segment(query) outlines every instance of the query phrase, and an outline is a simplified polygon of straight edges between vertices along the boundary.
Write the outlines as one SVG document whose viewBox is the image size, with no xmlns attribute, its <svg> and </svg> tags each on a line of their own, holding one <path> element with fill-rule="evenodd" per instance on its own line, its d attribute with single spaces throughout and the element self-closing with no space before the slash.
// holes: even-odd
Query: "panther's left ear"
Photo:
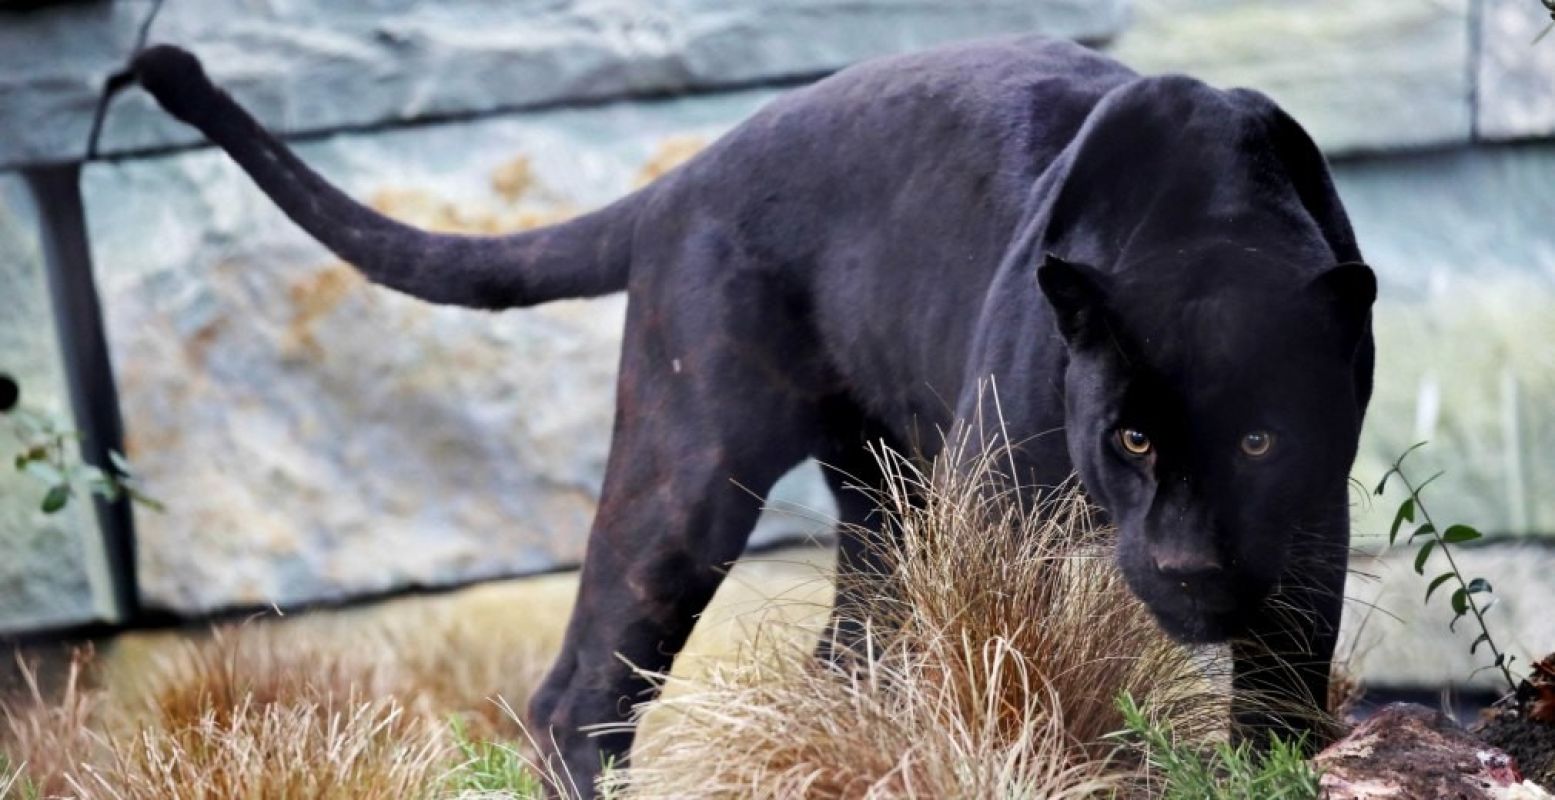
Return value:
<svg viewBox="0 0 1555 800">
<path fill-rule="evenodd" d="M 1333 267 L 1318 275 L 1307 284 L 1306 291 L 1316 297 L 1324 306 L 1334 312 L 1342 342 L 1349 349 L 1358 345 L 1369 324 L 1371 308 L 1376 298 L 1377 288 L 1375 275 L 1367 265 L 1357 262 L 1350 262 Z"/>
<path fill-rule="evenodd" d="M 1049 253 L 1037 271 L 1039 286 L 1053 309 L 1059 330 L 1071 348 L 1083 346 L 1104 332 L 1109 313 L 1109 291 L 1107 275 L 1089 266 L 1066 261 Z"/>
</svg>

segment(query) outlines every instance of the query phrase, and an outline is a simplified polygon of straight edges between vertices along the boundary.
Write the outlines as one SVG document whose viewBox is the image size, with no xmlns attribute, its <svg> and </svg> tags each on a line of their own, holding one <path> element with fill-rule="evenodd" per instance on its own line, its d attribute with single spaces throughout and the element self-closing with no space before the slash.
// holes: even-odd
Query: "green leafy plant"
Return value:
<svg viewBox="0 0 1555 800">
<path fill-rule="evenodd" d="M 1318 797 L 1320 774 L 1304 757 L 1300 739 L 1292 741 L 1274 736 L 1266 754 L 1255 752 L 1249 742 L 1234 746 L 1223 742 L 1207 752 L 1179 743 L 1168 723 L 1153 719 L 1140 707 L 1132 695 L 1125 691 L 1117 696 L 1115 702 L 1127 728 L 1112 735 L 1142 750 L 1152 770 L 1160 776 L 1164 786 L 1156 787 L 1152 794 L 1170 800 L 1242 800 L 1247 797 L 1268 800 L 1310 800 Z"/>
<path fill-rule="evenodd" d="M 527 760 L 515 748 L 496 742 L 472 739 L 462 718 L 456 715 L 449 720 L 454 741 L 463 759 L 462 763 L 450 773 L 448 788 L 457 794 L 500 794 L 504 796 L 520 798 L 545 798 L 544 784 Z"/>
<path fill-rule="evenodd" d="M 12 460 L 14 468 L 46 486 L 39 507 L 45 513 L 52 514 L 63 510 L 72 498 L 82 494 L 99 496 L 111 502 L 126 496 L 136 503 L 153 510 L 162 510 L 162 504 L 142 491 L 126 459 L 119 453 L 110 451 L 108 469 L 80 461 L 72 445 L 80 441 L 80 435 L 44 413 L 21 406 L 19 389 L 12 379 L 0 374 L 0 416 L 19 447 Z"/>
<path fill-rule="evenodd" d="M 1454 587 L 1448 599 L 1454 615 L 1448 625 L 1450 632 L 1465 616 L 1472 616 L 1480 631 L 1470 646 L 1471 655 L 1476 654 L 1481 645 L 1487 647 L 1492 657 L 1492 663 L 1477 670 L 1499 669 L 1511 690 L 1516 692 L 1517 682 L 1510 669 L 1515 657 L 1497 645 L 1485 621 L 1485 614 L 1494 604 L 1493 586 L 1486 578 L 1465 576 L 1454 557 L 1453 547 L 1483 538 L 1483 533 L 1467 525 L 1457 524 L 1439 528 L 1424 503 L 1422 495 L 1425 488 L 1443 474 L 1439 471 L 1418 484 L 1405 472 L 1404 463 L 1408 456 L 1423 446 L 1423 442 L 1412 446 L 1402 453 L 1378 483 L 1374 494 L 1381 496 L 1391 478 L 1396 476 L 1409 494 L 1399 506 L 1389 530 L 1389 545 L 1395 544 L 1406 524 L 1419 524 L 1403 539 L 1407 545 L 1417 547 L 1414 563 L 1416 573 L 1424 576 L 1433 553 L 1440 552 L 1446 561 L 1448 569 L 1432 578 L 1425 589 L 1424 602 L 1428 604 L 1433 594 L 1446 584 Z"/>
</svg>

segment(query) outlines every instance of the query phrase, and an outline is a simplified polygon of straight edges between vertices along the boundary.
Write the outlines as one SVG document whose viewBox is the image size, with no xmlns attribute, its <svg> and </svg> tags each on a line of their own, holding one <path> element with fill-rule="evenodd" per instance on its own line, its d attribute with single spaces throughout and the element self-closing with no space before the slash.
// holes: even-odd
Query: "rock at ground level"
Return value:
<svg viewBox="0 0 1555 800">
<path fill-rule="evenodd" d="M 1555 797 L 1521 775 L 1512 756 L 1476 738 L 1440 712 L 1417 705 L 1400 703 L 1389 705 L 1352 730 L 1350 734 L 1321 752 L 1313 761 L 1322 771 L 1322 796 L 1327 800 L 1361 800 L 1447 798 L 1466 800 L 1532 800 Z"/>
</svg>

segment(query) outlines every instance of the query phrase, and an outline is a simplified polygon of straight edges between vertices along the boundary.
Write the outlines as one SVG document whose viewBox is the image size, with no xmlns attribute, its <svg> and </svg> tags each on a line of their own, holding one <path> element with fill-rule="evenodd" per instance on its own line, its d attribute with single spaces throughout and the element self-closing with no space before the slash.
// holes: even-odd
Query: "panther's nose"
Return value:
<svg viewBox="0 0 1555 800">
<path fill-rule="evenodd" d="M 1182 548 L 1161 548 L 1151 554 L 1156 568 L 1165 578 L 1186 582 L 1214 578 L 1224 571 L 1224 567 L 1218 555 L 1210 551 Z"/>
</svg>

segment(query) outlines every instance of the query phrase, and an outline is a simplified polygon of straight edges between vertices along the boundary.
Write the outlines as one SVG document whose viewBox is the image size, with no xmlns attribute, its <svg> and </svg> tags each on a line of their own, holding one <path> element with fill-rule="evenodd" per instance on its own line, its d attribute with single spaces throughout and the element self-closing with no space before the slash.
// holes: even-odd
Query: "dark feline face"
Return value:
<svg viewBox="0 0 1555 800">
<path fill-rule="evenodd" d="M 1301 283 L 1273 264 L 1196 264 L 1190 269 L 1147 272 L 1129 284 L 1086 267 L 1050 259 L 1038 274 L 1070 353 L 1065 382 L 1068 447 L 1089 493 L 1109 511 L 1119 530 L 1118 560 L 1129 584 L 1171 636 L 1190 642 L 1218 641 L 1238 634 L 1244 619 L 1272 592 L 1291 558 L 1292 541 L 1317 513 L 1340 497 L 1355 450 L 1360 421 L 1353 362 L 1376 288 L 1369 268 L 1346 264 Z"/>
</svg>

